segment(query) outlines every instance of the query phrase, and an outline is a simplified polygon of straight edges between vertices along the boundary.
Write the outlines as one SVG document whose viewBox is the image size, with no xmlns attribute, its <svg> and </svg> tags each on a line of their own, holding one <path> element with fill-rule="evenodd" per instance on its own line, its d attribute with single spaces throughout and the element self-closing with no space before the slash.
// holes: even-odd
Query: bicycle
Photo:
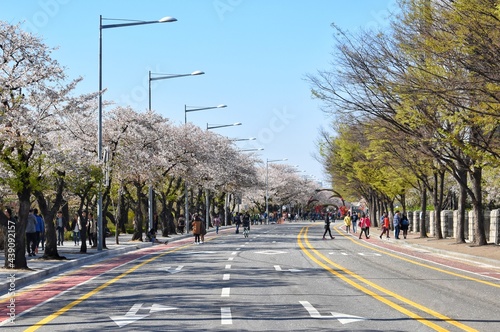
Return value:
<svg viewBox="0 0 500 332">
<path fill-rule="evenodd" d="M 243 234 L 245 238 L 248 238 L 249 234 L 249 227 L 244 227 Z"/>
</svg>

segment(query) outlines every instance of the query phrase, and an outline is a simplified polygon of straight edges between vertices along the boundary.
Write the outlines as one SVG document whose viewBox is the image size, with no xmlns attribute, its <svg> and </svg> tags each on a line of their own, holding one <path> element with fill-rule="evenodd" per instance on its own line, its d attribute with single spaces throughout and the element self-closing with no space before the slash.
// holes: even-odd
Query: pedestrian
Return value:
<svg viewBox="0 0 500 332">
<path fill-rule="evenodd" d="M 239 233 L 239 229 L 241 224 L 241 219 L 240 214 L 241 213 L 237 212 L 233 219 L 234 223 L 236 226 L 236 228 L 235 233 L 237 234 Z"/>
<path fill-rule="evenodd" d="M 399 239 L 401 223 L 401 218 L 400 211 L 398 210 L 396 210 L 393 218 L 393 222 L 395 239 Z"/>
<path fill-rule="evenodd" d="M 248 212 L 246 212 L 243 217 L 242 221 L 242 225 L 245 231 L 246 228 L 249 232 L 250 228 L 250 216 Z"/>
<path fill-rule="evenodd" d="M 92 212 L 90 212 L 89 215 L 89 243 L 92 248 L 97 248 L 97 220 L 94 219 L 94 216 Z"/>
<path fill-rule="evenodd" d="M 351 221 L 351 216 L 350 211 L 348 211 L 346 216 L 344 217 L 344 221 L 346 232 L 346 233 L 350 233 Z"/>
<path fill-rule="evenodd" d="M 200 240 L 201 228 L 201 224 L 202 224 L 201 220 L 197 214 L 196 214 L 194 215 L 193 216 L 193 220 L 191 224 L 194 237 L 195 238 L 194 241 L 195 244 L 199 244 Z"/>
<path fill-rule="evenodd" d="M 369 228 L 371 224 L 371 222 L 368 216 L 363 213 L 361 216 L 360 221 L 360 232 L 359 239 L 361 239 L 363 233 L 365 233 L 366 240 L 367 238 L 368 240 L 370 236 L 369 233 Z"/>
<path fill-rule="evenodd" d="M 330 226 L 330 217 L 328 213 L 326 213 L 325 216 L 325 223 L 324 227 L 325 229 L 323 236 L 323 240 L 327 239 L 325 237 L 327 233 L 328 232 L 332 240 L 333 239 L 336 237 L 332 236 Z"/>
<path fill-rule="evenodd" d="M 64 239 L 65 223 L 63 218 L 62 211 L 59 210 L 56 215 L 56 223 L 57 241 L 57 245 L 63 246 Z"/>
<path fill-rule="evenodd" d="M 184 231 L 186 220 L 184 216 L 185 215 L 180 215 L 178 219 L 178 230 L 180 234 L 184 233 Z"/>
<path fill-rule="evenodd" d="M 382 228 L 382 232 L 379 237 L 381 239 L 384 234 L 388 234 L 386 236 L 388 240 L 390 238 L 389 234 L 390 230 L 390 222 L 386 212 L 383 215 Z"/>
<path fill-rule="evenodd" d="M 353 233 L 357 233 L 357 228 L 359 220 L 360 219 L 358 214 L 355 212 L 353 212 L 351 218 L 351 222 Z"/>
<path fill-rule="evenodd" d="M 407 214 L 403 214 L 401 220 L 401 224 L 400 228 L 403 233 L 404 240 L 405 238 L 406 240 L 408 231 L 409 225 L 409 221 L 406 215 Z"/>
<path fill-rule="evenodd" d="M 216 229 L 216 233 L 217 235 L 219 230 L 220 224 L 221 224 L 219 215 L 217 215 L 213 218 L 214 222 L 214 225 Z"/>
<path fill-rule="evenodd" d="M 36 252 L 38 252 L 38 249 L 41 243 L 41 250 L 44 250 L 45 246 L 45 226 L 43 217 L 38 213 L 38 209 L 35 208 L 34 210 L 33 208 L 34 214 L 37 220 L 36 233 Z"/>
<path fill-rule="evenodd" d="M 73 233 L 74 246 L 78 246 L 79 244 L 80 238 L 80 234 L 81 226 L 79 222 L 78 214 L 76 212 L 70 224 L 70 226 Z"/>
<path fill-rule="evenodd" d="M 29 256 L 36 256 L 35 252 L 36 248 L 36 226 L 37 222 L 33 209 L 30 209 L 27 221 L 25 234 L 26 232 L 26 239 L 27 251 Z"/>
</svg>

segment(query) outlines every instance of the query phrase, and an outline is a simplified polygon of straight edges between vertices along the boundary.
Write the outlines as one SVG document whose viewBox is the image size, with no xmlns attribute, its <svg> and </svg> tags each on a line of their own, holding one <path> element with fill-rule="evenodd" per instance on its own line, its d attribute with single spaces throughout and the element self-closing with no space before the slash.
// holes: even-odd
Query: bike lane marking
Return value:
<svg viewBox="0 0 500 332">
<path fill-rule="evenodd" d="M 329 272 L 355 288 L 377 300 L 421 323 L 437 331 L 449 331 L 444 328 L 408 309 L 392 301 L 388 298 L 373 291 L 361 285 L 365 284 L 382 293 L 392 297 L 432 316 L 438 319 L 439 321 L 453 325 L 465 331 L 478 331 L 471 327 L 454 320 L 431 309 L 410 300 L 379 285 L 368 280 L 340 265 L 335 263 L 319 252 L 310 244 L 307 234 L 310 226 L 302 228 L 297 237 L 298 244 L 301 249 L 310 259 Z M 335 269 L 342 271 L 343 273 L 338 272 Z M 302 241 L 306 242 L 307 248 Z"/>
<path fill-rule="evenodd" d="M 169 253 L 179 250 L 188 246 L 184 239 L 175 242 L 166 246 L 163 245 L 140 249 L 134 252 L 105 260 L 95 264 L 70 273 L 55 279 L 51 279 L 43 284 L 34 288 L 30 288 L 26 291 L 16 294 L 15 300 L 16 306 L 16 318 L 21 316 L 39 306 L 51 301 L 56 297 L 60 296 L 74 288 L 75 288 L 94 279 L 107 272 L 152 254 L 158 254 L 135 266 L 119 276 L 105 283 L 71 303 L 54 314 L 45 318 L 25 331 L 34 331 L 88 298 L 103 289 L 140 267 L 152 261 Z M 5 305 L 0 308 L 0 327 L 8 322 L 8 317 Z"/>
</svg>

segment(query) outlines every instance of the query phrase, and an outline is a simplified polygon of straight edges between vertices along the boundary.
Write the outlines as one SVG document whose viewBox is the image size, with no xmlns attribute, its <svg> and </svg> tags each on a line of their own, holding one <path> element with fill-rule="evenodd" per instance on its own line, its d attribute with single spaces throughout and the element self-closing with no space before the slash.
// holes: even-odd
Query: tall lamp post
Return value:
<svg viewBox="0 0 500 332">
<path fill-rule="evenodd" d="M 208 107 L 199 107 L 189 106 L 185 105 L 185 126 L 187 123 L 187 113 L 192 112 L 201 111 L 220 108 L 225 108 L 228 106 L 224 104 L 220 104 L 220 105 Z M 185 184 L 185 209 L 186 229 L 186 233 L 190 232 L 189 231 L 189 211 L 188 188 L 188 184 L 186 179 Z M 206 214 L 206 227 L 208 230 L 208 221 L 209 215 L 208 217 L 209 212 L 208 203 L 208 192 L 206 195 L 206 203 L 207 207 Z"/>
<path fill-rule="evenodd" d="M 125 27 L 131 26 L 161 23 L 175 22 L 177 19 L 170 17 L 165 17 L 155 21 L 143 21 L 119 19 L 114 19 L 104 18 L 100 14 L 99 35 L 99 85 L 98 116 L 98 162 L 102 163 L 102 90 L 102 30 L 105 29 Z M 98 221 L 97 225 L 98 239 L 97 250 L 102 252 L 103 244 L 103 227 L 102 204 L 102 184 L 100 181 L 98 192 L 98 206 L 97 213 Z M 123 22 L 127 23 L 103 24 L 103 20 L 110 20 Z"/>
<path fill-rule="evenodd" d="M 197 70 L 189 74 L 169 74 L 153 73 L 149 71 L 148 79 L 149 85 L 149 101 L 148 108 L 150 112 L 152 109 L 152 92 L 151 83 L 152 81 L 169 79 L 173 78 L 177 78 L 191 76 L 196 76 L 206 74 L 202 71 Z M 149 229 L 153 229 L 153 207 L 154 197 L 153 186 L 150 184 L 148 192 L 149 196 L 148 201 L 148 209 L 149 225 Z"/>
<path fill-rule="evenodd" d="M 238 122 L 237 123 L 222 125 L 209 125 L 207 122 L 207 126 L 206 129 L 209 130 L 214 129 L 227 127 L 236 126 L 242 125 L 242 123 Z"/>
<path fill-rule="evenodd" d="M 266 224 L 269 224 L 269 217 L 268 200 L 269 196 L 268 191 L 268 168 L 269 163 L 284 161 L 285 161 L 288 159 L 286 158 L 282 159 L 272 160 L 266 159 L 266 194 L 265 198 L 266 208 Z"/>
</svg>

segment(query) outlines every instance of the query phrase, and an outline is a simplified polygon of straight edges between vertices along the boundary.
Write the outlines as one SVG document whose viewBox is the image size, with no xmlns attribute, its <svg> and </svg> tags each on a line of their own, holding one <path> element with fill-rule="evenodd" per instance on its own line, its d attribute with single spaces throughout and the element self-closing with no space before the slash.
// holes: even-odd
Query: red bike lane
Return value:
<svg viewBox="0 0 500 332">
<path fill-rule="evenodd" d="M 4 325 L 14 318 L 13 313 L 16 319 L 27 311 L 57 296 L 62 293 L 82 284 L 111 270 L 152 254 L 160 254 L 180 247 L 192 242 L 191 237 L 173 242 L 172 244 L 160 244 L 121 255 L 101 261 L 93 265 L 76 270 L 55 279 L 52 279 L 38 286 L 33 287 L 29 286 L 27 290 L 22 289 L 16 292 L 15 297 L 5 298 L 0 301 L 0 326 Z"/>
</svg>

